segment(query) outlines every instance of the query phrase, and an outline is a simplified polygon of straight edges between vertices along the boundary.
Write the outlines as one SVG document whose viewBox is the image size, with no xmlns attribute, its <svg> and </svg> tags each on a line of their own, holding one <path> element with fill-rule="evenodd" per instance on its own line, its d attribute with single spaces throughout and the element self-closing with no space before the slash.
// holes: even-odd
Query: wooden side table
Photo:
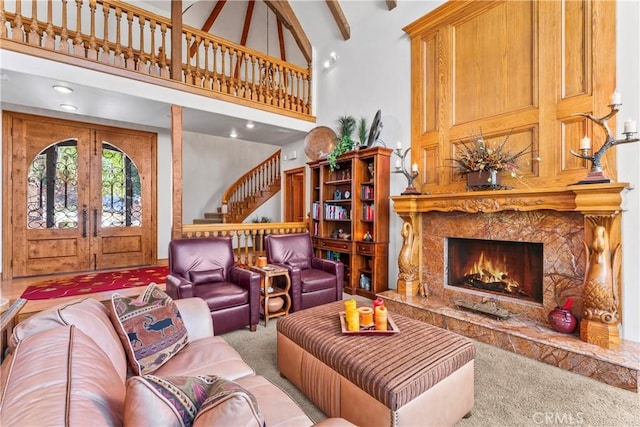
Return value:
<svg viewBox="0 0 640 427">
<path fill-rule="evenodd" d="M 0 339 L 1 343 L 0 347 L 3 351 L 0 351 L 0 362 L 4 359 L 8 350 L 8 341 L 13 329 L 17 323 L 17 317 L 20 311 L 28 301 L 22 298 L 17 298 L 11 305 L 9 299 L 2 297 L 4 298 L 0 298 Z"/>
<path fill-rule="evenodd" d="M 291 286 L 291 281 L 287 269 L 270 264 L 264 267 L 250 266 L 251 270 L 260 274 L 262 279 L 261 282 L 261 306 L 264 317 L 266 327 L 270 318 L 287 315 L 291 307 L 291 299 L 289 295 L 289 291 Z M 269 312 L 269 299 L 278 297 L 284 300 L 282 308 L 272 313 Z M 284 288 L 275 282 L 274 278 L 281 276 L 285 278 L 285 284 Z"/>
</svg>

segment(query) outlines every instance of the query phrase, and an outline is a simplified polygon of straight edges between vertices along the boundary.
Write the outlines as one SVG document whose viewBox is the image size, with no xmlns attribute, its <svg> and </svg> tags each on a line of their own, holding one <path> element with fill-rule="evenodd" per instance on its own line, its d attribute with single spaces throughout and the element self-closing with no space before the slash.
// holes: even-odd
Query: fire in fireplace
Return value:
<svg viewBox="0 0 640 427">
<path fill-rule="evenodd" d="M 543 244 L 537 243 L 473 239 L 455 238 L 447 238 L 448 274 L 447 282 L 449 286 L 460 287 L 534 302 L 542 304 L 543 299 L 542 291 L 543 273 Z"/>
</svg>

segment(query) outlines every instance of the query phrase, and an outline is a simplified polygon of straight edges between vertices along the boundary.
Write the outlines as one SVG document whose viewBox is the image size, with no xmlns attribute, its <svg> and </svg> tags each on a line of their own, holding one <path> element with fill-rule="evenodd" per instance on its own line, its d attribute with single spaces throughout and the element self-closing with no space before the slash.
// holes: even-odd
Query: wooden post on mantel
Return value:
<svg viewBox="0 0 640 427">
<path fill-rule="evenodd" d="M 397 290 L 399 294 L 406 296 L 428 296 L 427 288 L 421 282 L 422 274 L 422 246 L 421 219 L 419 214 L 410 214 L 408 215 L 400 215 L 404 222 L 401 229 L 401 233 L 403 238 L 403 245 L 400 251 L 398 259 L 399 272 L 397 283 Z"/>
</svg>

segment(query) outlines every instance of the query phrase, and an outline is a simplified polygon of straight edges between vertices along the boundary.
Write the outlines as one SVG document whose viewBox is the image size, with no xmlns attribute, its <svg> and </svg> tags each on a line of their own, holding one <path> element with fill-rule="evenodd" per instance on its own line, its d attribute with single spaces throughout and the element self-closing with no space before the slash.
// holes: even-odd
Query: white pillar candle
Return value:
<svg viewBox="0 0 640 427">
<path fill-rule="evenodd" d="M 396 159 L 395 163 L 395 167 L 398 169 L 400 169 L 402 165 L 401 166 L 401 161 L 398 157 L 398 159 Z"/>
<path fill-rule="evenodd" d="M 412 172 L 416 172 L 418 171 L 418 167 L 417 163 L 413 163 L 412 168 Z"/>
<path fill-rule="evenodd" d="M 637 131 L 636 121 L 630 119 L 624 122 L 624 133 L 636 133 Z"/>
<path fill-rule="evenodd" d="M 402 149 L 402 145 L 401 141 L 397 141 L 397 146 L 396 144 L 397 149 Z"/>
<path fill-rule="evenodd" d="M 585 135 L 580 141 L 580 149 L 583 150 L 587 150 L 591 148 L 591 144 L 590 139 L 589 137 Z"/>
<path fill-rule="evenodd" d="M 611 104 L 614 105 L 620 105 L 621 103 L 621 95 L 619 92 L 615 91 L 613 92 L 611 99 Z"/>
</svg>

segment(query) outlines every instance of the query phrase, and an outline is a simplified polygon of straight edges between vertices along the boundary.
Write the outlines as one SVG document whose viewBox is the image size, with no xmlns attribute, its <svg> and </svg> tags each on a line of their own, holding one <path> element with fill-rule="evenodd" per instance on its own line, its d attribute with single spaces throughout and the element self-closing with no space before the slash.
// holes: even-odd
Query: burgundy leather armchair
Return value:
<svg viewBox="0 0 640 427">
<path fill-rule="evenodd" d="M 294 234 L 270 235 L 265 236 L 265 247 L 268 262 L 288 269 L 291 281 L 290 295 L 292 302 L 292 312 L 335 301 L 342 300 L 344 284 L 344 265 L 339 261 L 324 259 L 314 256 L 310 233 L 292 233 Z"/>
<path fill-rule="evenodd" d="M 259 274 L 234 266 L 234 258 L 231 237 L 211 237 L 209 238 L 199 238 L 172 240 L 169 245 L 169 273 L 166 284 L 166 292 L 174 299 L 194 297 L 202 298 L 207 304 L 210 310 L 216 335 L 249 326 L 251 331 L 255 331 L 259 322 L 260 310 L 260 290 L 261 278 Z"/>
</svg>

